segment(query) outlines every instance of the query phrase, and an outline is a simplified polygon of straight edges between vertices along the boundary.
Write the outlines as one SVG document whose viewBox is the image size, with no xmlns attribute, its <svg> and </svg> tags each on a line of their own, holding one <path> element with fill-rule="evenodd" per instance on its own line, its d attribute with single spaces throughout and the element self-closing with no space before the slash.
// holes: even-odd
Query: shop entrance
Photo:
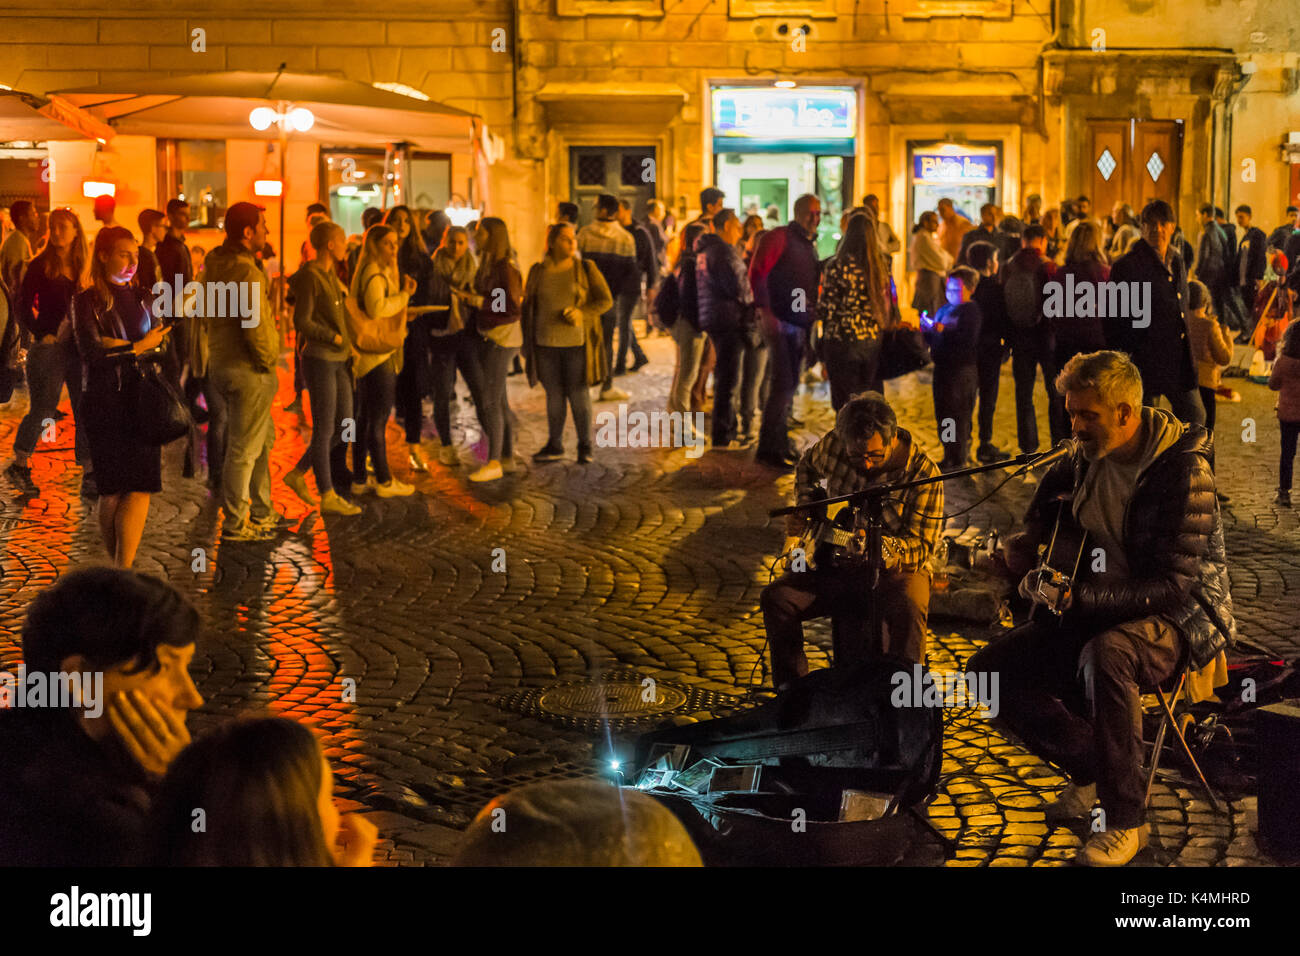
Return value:
<svg viewBox="0 0 1300 956">
<path fill-rule="evenodd" d="M 766 230 L 788 223 L 793 216 L 793 206 L 799 196 L 808 193 L 818 196 L 822 204 L 822 219 L 815 242 L 821 257 L 832 255 L 840 238 L 839 226 L 842 213 L 852 205 L 852 158 L 838 155 L 817 155 L 813 153 L 718 153 L 715 158 L 715 183 L 725 194 L 725 205 L 735 208 L 742 221 L 749 215 L 759 215 Z"/>
<path fill-rule="evenodd" d="M 910 189 L 908 195 L 908 229 L 924 212 L 935 210 L 940 199 L 951 199 L 956 211 L 975 224 L 980 223 L 979 208 L 986 203 L 1001 204 L 1001 149 L 998 143 L 966 144 L 909 142 Z"/>
</svg>

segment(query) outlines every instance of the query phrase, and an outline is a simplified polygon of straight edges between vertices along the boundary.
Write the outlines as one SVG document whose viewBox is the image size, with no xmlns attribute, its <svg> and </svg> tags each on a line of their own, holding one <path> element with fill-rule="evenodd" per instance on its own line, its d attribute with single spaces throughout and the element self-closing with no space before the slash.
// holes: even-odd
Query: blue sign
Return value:
<svg viewBox="0 0 1300 956">
<path fill-rule="evenodd" d="M 918 184 L 947 184 L 996 186 L 997 162 L 996 152 L 989 150 L 957 150 L 949 149 L 941 152 L 914 152 L 913 157 L 913 181 Z"/>
<path fill-rule="evenodd" d="M 717 138 L 741 138 L 783 140 L 817 139 L 852 139 L 855 135 L 856 91 L 848 88 L 818 88 L 779 90 L 757 87 L 717 88 L 712 91 L 713 135 Z"/>
</svg>

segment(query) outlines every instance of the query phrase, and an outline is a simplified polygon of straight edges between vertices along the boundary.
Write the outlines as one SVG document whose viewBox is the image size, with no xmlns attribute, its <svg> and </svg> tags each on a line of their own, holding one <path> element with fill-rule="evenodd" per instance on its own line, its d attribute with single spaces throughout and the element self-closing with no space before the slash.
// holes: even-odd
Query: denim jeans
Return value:
<svg viewBox="0 0 1300 956">
<path fill-rule="evenodd" d="M 434 409 L 434 422 L 443 446 L 452 445 L 450 409 L 454 395 L 457 370 L 465 380 L 477 411 L 482 402 L 482 384 L 476 352 L 478 336 L 464 330 L 445 336 L 432 337 L 429 349 L 430 367 L 430 384 Z"/>
<path fill-rule="evenodd" d="M 968 460 L 972 420 L 978 389 L 978 370 L 975 362 L 955 365 L 934 363 L 932 385 L 936 423 L 944 451 L 943 464 L 965 468 Z"/>
<path fill-rule="evenodd" d="M 1148 392 L 1144 393 L 1144 405 L 1153 405 L 1157 397 L 1162 394 L 1169 400 L 1173 414 L 1181 421 L 1186 424 L 1193 424 L 1204 425 L 1206 416 L 1198 387 L 1184 391 Z"/>
<path fill-rule="evenodd" d="M 1001 345 L 992 346 L 982 345 L 977 349 L 978 393 L 979 408 L 978 415 L 978 437 L 981 445 L 992 445 L 994 417 L 998 396 L 1002 363 L 1005 356 Z"/>
<path fill-rule="evenodd" d="M 314 472 L 318 490 L 323 494 L 334 487 L 331 476 L 331 450 L 342 441 L 342 422 L 353 417 L 353 385 L 346 361 L 337 361 L 304 355 L 301 362 L 313 425 L 311 442 L 297 464 L 296 470 L 305 471 L 310 467 Z"/>
<path fill-rule="evenodd" d="M 219 484 L 222 473 L 227 439 L 228 409 L 222 393 L 217 389 L 210 374 L 205 378 L 198 380 L 201 384 L 201 390 L 209 415 L 206 427 L 206 443 L 209 483 L 215 486 Z"/>
<path fill-rule="evenodd" d="M 498 461 L 513 456 L 513 439 L 512 414 L 509 408 L 507 394 L 507 376 L 512 359 L 519 349 L 513 348 L 502 348 L 484 337 L 477 345 L 476 354 L 482 383 L 481 402 L 478 408 L 479 419 L 488 440 L 489 453 L 487 459 Z"/>
<path fill-rule="evenodd" d="M 714 372 L 715 399 L 712 420 L 712 441 L 717 446 L 723 446 L 736 439 L 738 410 L 746 433 L 750 430 L 766 363 L 766 347 L 762 344 L 753 345 L 742 332 L 709 333 L 717 356 Z"/>
<path fill-rule="evenodd" d="M 632 315 L 635 310 L 640 294 L 639 289 L 637 292 L 622 294 L 616 297 L 615 308 L 617 315 L 619 338 L 618 356 L 615 370 L 621 372 L 627 369 L 627 355 L 630 347 L 636 364 L 647 360 L 644 352 L 638 342 L 632 324 Z"/>
<path fill-rule="evenodd" d="M 389 362 L 385 361 L 365 375 L 357 384 L 355 404 L 357 424 L 357 439 L 352 448 L 354 481 L 365 481 L 367 454 L 373 463 L 376 482 L 386 485 L 392 478 L 387 458 L 386 426 L 393 409 L 396 384 L 396 377 Z"/>
<path fill-rule="evenodd" d="M 396 409 L 403 422 L 406 440 L 410 444 L 417 444 L 421 441 L 423 421 L 423 399 L 428 389 L 429 378 L 430 326 L 431 316 L 426 314 L 417 317 L 408 324 L 404 348 L 404 362 L 396 383 Z"/>
<path fill-rule="evenodd" d="M 679 318 L 670 329 L 677 352 L 677 361 L 668 401 L 668 410 L 685 414 L 691 412 L 691 392 L 697 378 L 708 338 L 706 333 L 697 331 L 685 318 Z"/>
<path fill-rule="evenodd" d="M 75 459 L 79 466 L 88 467 L 90 462 L 84 427 L 78 413 L 82 390 L 82 366 L 74 342 L 69 340 L 47 344 L 33 343 L 27 352 L 26 372 L 30 406 L 18 427 L 14 442 L 14 451 L 28 456 L 32 454 L 44 429 L 44 422 L 54 416 L 63 388 L 66 382 L 73 411 Z"/>
<path fill-rule="evenodd" d="M 823 345 L 825 366 L 829 377 L 832 409 L 837 412 L 854 394 L 874 388 L 883 341 L 878 337 L 871 340 L 863 340 L 850 343 L 832 339 L 826 340 Z"/>
<path fill-rule="evenodd" d="M 602 346 L 608 370 L 601 387 L 603 393 L 613 387 L 613 380 L 614 366 L 613 362 L 615 333 L 618 326 L 618 309 L 617 304 L 601 316 L 602 336 Z"/>
<path fill-rule="evenodd" d="M 768 400 L 764 408 L 757 451 L 760 456 L 783 457 L 791 451 L 787 424 L 798 382 L 807 330 L 777 319 L 778 329 L 775 335 L 769 335 L 767 341 L 771 371 Z"/>
<path fill-rule="evenodd" d="M 586 380 L 586 355 L 584 346 L 558 347 L 535 346 L 537 375 L 546 393 L 548 432 L 548 446 L 561 449 L 567 409 L 572 410 L 579 451 L 590 451 L 593 446 L 592 418 L 593 414 L 591 396 Z"/>
<path fill-rule="evenodd" d="M 1052 445 L 1070 436 L 1070 428 L 1065 419 L 1062 397 L 1057 394 L 1054 383 L 1057 374 L 1050 332 L 1044 323 L 1034 329 L 1017 331 L 1011 340 L 1013 375 L 1015 383 L 1018 439 L 1020 451 L 1027 454 L 1038 450 L 1039 439 L 1034 401 L 1034 387 L 1038 371 L 1041 366 L 1049 403 L 1049 428 Z"/>
<path fill-rule="evenodd" d="M 233 367 L 210 370 L 210 376 L 227 409 L 226 446 L 222 468 L 221 501 L 226 520 L 236 527 L 251 517 L 254 521 L 266 519 L 273 513 L 269 457 L 274 440 L 274 428 L 271 412 L 278 382 L 274 371 L 260 372 L 248 368 Z"/>
<path fill-rule="evenodd" d="M 1297 449 L 1297 442 L 1300 437 L 1300 422 L 1289 422 L 1279 420 L 1281 439 L 1279 471 L 1279 490 L 1290 492 L 1292 485 L 1294 461 Z"/>
</svg>

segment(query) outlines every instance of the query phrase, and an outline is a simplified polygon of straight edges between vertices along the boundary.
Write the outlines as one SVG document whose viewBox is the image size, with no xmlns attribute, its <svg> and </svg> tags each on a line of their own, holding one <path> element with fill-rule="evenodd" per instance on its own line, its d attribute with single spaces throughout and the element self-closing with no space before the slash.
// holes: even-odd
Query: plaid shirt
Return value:
<svg viewBox="0 0 1300 956">
<path fill-rule="evenodd" d="M 893 457 L 869 476 L 849 457 L 847 448 L 834 428 L 803 454 L 796 470 L 796 494 L 799 505 L 812 501 L 812 489 L 824 479 L 827 494 L 832 497 L 853 493 L 876 485 L 930 478 L 940 474 L 937 467 L 906 429 L 898 429 L 899 448 Z M 934 551 L 943 528 L 944 495 L 942 481 L 907 490 L 883 499 L 884 544 L 901 554 L 900 571 L 918 571 L 925 567 Z"/>
</svg>

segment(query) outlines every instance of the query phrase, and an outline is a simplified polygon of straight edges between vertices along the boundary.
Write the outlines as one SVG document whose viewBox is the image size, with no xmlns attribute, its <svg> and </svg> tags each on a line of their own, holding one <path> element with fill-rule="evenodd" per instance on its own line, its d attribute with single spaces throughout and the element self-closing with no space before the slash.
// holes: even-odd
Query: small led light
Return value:
<svg viewBox="0 0 1300 956">
<path fill-rule="evenodd" d="M 106 182 L 88 180 L 83 182 L 83 196 L 86 198 L 96 198 L 100 196 L 107 196 L 111 197 L 115 196 L 115 184 Z"/>
<path fill-rule="evenodd" d="M 256 180 L 254 186 L 254 193 L 258 196 L 281 196 L 283 183 L 278 180 Z"/>
<path fill-rule="evenodd" d="M 302 107 L 298 107 L 291 110 L 287 116 L 287 121 L 289 128 L 301 132 L 309 131 L 314 126 L 314 114 L 308 109 Z"/>
<path fill-rule="evenodd" d="M 774 87 L 786 89 L 795 88 L 797 85 L 795 81 L 787 80 L 774 81 Z"/>
</svg>

